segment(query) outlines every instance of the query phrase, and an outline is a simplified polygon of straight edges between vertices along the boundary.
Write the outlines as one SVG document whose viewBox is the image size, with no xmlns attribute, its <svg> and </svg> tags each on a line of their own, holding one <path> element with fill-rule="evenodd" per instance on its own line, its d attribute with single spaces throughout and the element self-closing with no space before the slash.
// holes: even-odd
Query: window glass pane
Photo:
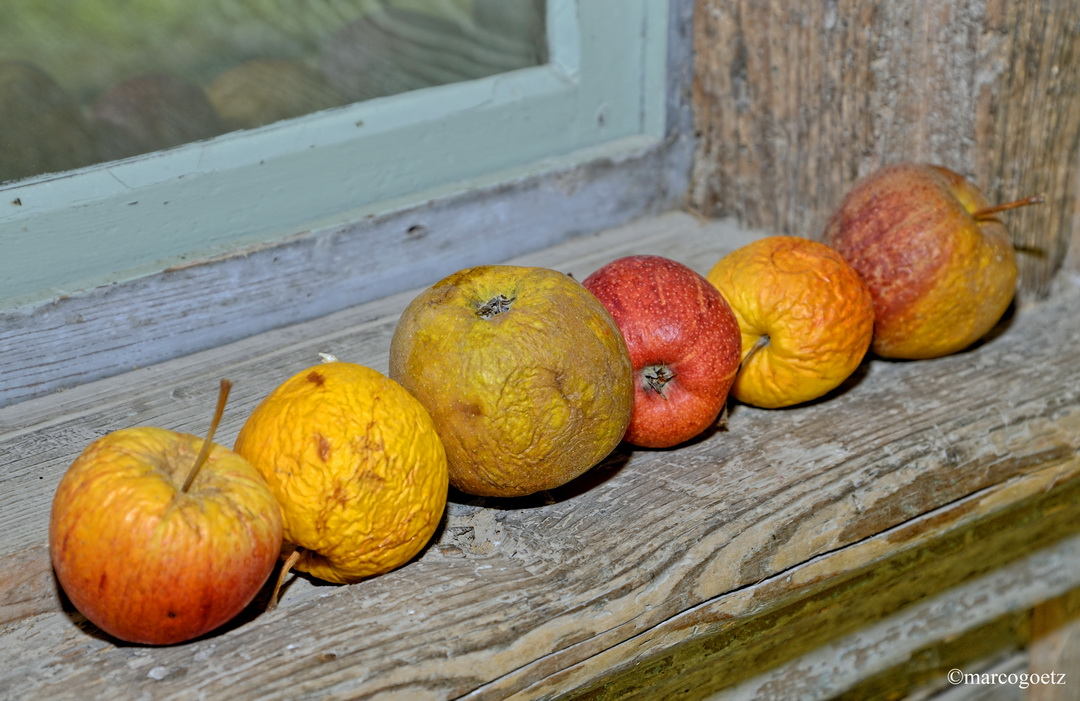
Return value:
<svg viewBox="0 0 1080 701">
<path fill-rule="evenodd" d="M 129 157 L 358 101 L 525 68 L 546 62 L 543 0 L 79 0 L 61 4 L 36 0 L 17 0 L 6 4 L 0 28 L 0 182 Z"/>
</svg>

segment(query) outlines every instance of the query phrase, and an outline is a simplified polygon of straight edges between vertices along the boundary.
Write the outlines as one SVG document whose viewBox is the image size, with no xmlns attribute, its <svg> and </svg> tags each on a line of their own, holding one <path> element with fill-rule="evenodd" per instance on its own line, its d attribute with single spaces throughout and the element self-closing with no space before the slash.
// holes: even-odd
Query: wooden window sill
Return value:
<svg viewBox="0 0 1080 701">
<path fill-rule="evenodd" d="M 992 640 L 974 632 L 1080 587 L 1080 286 L 1066 279 L 1048 301 L 1020 308 L 986 344 L 952 357 L 915 363 L 869 359 L 840 391 L 809 405 L 773 412 L 735 404 L 726 428 L 671 451 L 621 449 L 584 477 L 550 494 L 511 501 L 452 495 L 444 525 L 422 555 L 400 570 L 353 585 L 336 587 L 293 577 L 277 610 L 263 613 L 264 597 L 234 624 L 190 644 L 161 648 L 119 645 L 90 627 L 58 593 L 45 545 L 51 496 L 64 469 L 90 440 L 118 428 L 148 424 L 202 434 L 222 376 L 235 385 L 217 441 L 230 446 L 248 411 L 277 384 L 326 352 L 385 371 L 390 337 L 399 313 L 418 290 L 400 293 L 307 322 L 0 409 L 0 696 L 13 698 L 108 697 L 351 698 L 382 694 L 395 698 L 586 696 L 598 698 L 701 696 L 720 689 L 820 696 L 868 688 L 944 639 L 971 639 L 954 667 L 994 654 Z M 631 253 L 663 254 L 705 271 L 724 253 L 758 236 L 724 224 L 671 213 L 523 256 L 512 262 L 556 268 L 581 278 L 607 261 Z"/>
</svg>

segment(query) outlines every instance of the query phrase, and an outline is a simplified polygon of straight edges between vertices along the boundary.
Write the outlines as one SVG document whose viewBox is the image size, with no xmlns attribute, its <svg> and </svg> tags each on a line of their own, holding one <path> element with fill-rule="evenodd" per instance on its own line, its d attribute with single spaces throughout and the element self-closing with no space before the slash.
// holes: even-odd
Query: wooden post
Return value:
<svg viewBox="0 0 1080 701">
<path fill-rule="evenodd" d="M 1074 203 L 1073 220 L 1071 239 L 1068 247 L 1065 265 L 1066 270 L 1070 271 L 1074 274 L 1080 275 L 1080 185 L 1079 183 Z"/>
<path fill-rule="evenodd" d="M 885 3 L 833 0 L 817 3 L 791 3 L 780 0 L 698 0 L 695 18 L 696 73 L 694 103 L 698 141 L 689 203 L 708 216 L 732 216 L 752 228 L 818 238 L 832 210 L 855 180 L 885 163 L 907 160 L 934 162 L 965 174 L 994 201 L 1006 201 L 1044 192 L 1048 204 L 1009 214 L 1005 221 L 1021 252 L 1021 289 L 1044 297 L 1072 239 L 1080 148 L 1080 3 L 1075 0 L 1035 0 L 1031 2 L 944 0 Z"/>
</svg>

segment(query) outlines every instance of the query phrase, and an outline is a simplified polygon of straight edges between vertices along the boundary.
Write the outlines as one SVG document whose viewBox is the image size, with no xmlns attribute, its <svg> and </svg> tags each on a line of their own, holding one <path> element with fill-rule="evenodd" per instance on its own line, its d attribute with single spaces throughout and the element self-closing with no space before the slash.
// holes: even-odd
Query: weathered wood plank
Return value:
<svg viewBox="0 0 1080 701">
<path fill-rule="evenodd" d="M 1029 612 L 1013 611 L 957 634 L 936 637 L 923 647 L 913 651 L 899 665 L 879 673 L 869 675 L 835 696 L 835 701 L 857 701 L 861 699 L 899 699 L 943 701 L 1022 701 L 1027 693 L 1023 690 L 1005 685 L 994 688 L 981 685 L 953 684 L 948 677 L 949 671 L 957 669 L 967 673 L 1024 673 L 1027 669 L 1027 656 L 1022 647 L 1027 638 Z M 977 586 L 986 586 L 988 582 L 980 579 Z M 924 627 L 923 633 L 934 632 Z M 876 651 L 885 646 L 875 646 Z M 917 619 L 912 625 L 919 626 Z"/>
<path fill-rule="evenodd" d="M 619 450 L 602 466 L 547 496 L 509 501 L 452 496 L 443 527 L 430 547 L 407 567 L 353 586 L 326 586 L 294 578 L 277 610 L 263 614 L 257 605 L 236 625 L 189 644 L 162 649 L 122 646 L 100 637 L 57 599 L 43 548 L 51 492 L 64 469 L 88 440 L 118 427 L 150 423 L 199 433 L 205 429 L 220 376 L 234 380 L 233 398 L 218 436 L 228 445 L 248 412 L 266 392 L 325 351 L 385 371 L 393 324 L 415 289 L 307 322 L 0 410 L 0 561 L 22 568 L 18 578 L 0 566 L 0 657 L 0 688 L 19 696 L 84 697 L 98 691 L 117 697 L 336 698 L 381 695 L 390 698 L 505 697 L 560 693 L 648 654 L 696 644 L 724 624 L 719 614 L 746 618 L 749 631 L 766 631 L 768 620 L 800 623 L 800 602 L 833 591 L 867 597 L 866 609 L 852 608 L 851 625 L 874 616 L 873 595 L 858 584 L 899 572 L 892 558 L 906 552 L 930 574 L 939 555 L 944 573 L 963 573 L 964 552 L 978 525 L 1031 502 L 1056 525 L 1077 515 L 1076 500 L 1057 503 L 1075 489 L 1080 437 L 1080 288 L 1068 287 L 1046 302 L 1021 308 L 990 341 L 962 355 L 914 364 L 869 360 L 845 386 L 820 402 L 776 412 L 735 405 L 726 428 L 672 451 Z M 675 214 L 555 245 L 515 261 L 561 269 L 580 277 L 619 255 L 646 252 L 667 255 L 704 271 L 722 254 L 759 234 Z M 1067 529 L 1039 531 L 1039 521 L 1021 521 L 1012 547 L 1067 534 Z M 755 670 L 755 656 L 747 654 L 737 664 Z M 906 602 L 894 591 L 893 609 Z M 920 580 L 928 593 L 935 581 Z"/>
<path fill-rule="evenodd" d="M 1072 683 L 1032 685 L 1028 694 L 1029 701 L 1062 701 L 1079 697 L 1076 675 L 1080 667 L 1080 589 L 1074 589 L 1064 595 L 1044 602 L 1034 608 L 1031 613 L 1031 641 L 1028 647 L 1029 673 L 1039 675 L 1041 679 L 1049 675 L 1052 680 L 1058 675 L 1065 675 L 1061 679 Z"/>
<path fill-rule="evenodd" d="M 605 659 L 589 660 L 590 669 L 567 670 L 580 674 L 578 695 L 589 699 L 667 698 L 689 687 L 694 698 L 727 688 L 718 698 L 831 698 L 865 677 L 901 663 L 930 640 L 962 635 L 965 630 L 992 622 L 1007 611 L 1020 611 L 1068 591 L 1080 578 L 1080 526 L 1073 507 L 1080 501 L 1080 462 L 1070 460 L 989 488 L 886 532 L 680 614 L 627 643 L 637 654 L 609 649 L 602 657 L 631 661 L 605 674 Z M 970 662 L 988 651 L 977 647 L 965 651 Z M 569 685 L 566 673 L 544 683 Z"/>
</svg>

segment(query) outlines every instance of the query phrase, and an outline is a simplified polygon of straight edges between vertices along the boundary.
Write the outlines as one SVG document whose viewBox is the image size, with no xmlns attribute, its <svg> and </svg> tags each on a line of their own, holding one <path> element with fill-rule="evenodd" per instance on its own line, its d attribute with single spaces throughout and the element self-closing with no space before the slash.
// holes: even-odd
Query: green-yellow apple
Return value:
<svg viewBox="0 0 1080 701">
<path fill-rule="evenodd" d="M 582 284 L 604 304 L 624 334 L 634 371 L 635 393 L 633 414 L 624 439 L 634 445 L 656 448 L 672 447 L 697 436 L 718 420 L 737 372 L 741 355 L 741 334 L 734 312 L 714 285 L 686 265 L 663 256 L 637 255 L 615 259 L 589 275 Z"/>
<path fill-rule="evenodd" d="M 1014 297 L 1017 273 L 1013 244 L 997 214 L 1006 209 L 1042 201 L 1038 196 L 994 207 L 976 187 L 959 174 L 940 166 L 906 163 L 886 166 L 854 184 L 828 222 L 823 241 L 837 250 L 863 277 L 874 301 L 875 323 L 872 350 L 881 357 L 916 359 L 937 357 L 960 351 L 984 336 L 996 325 Z"/>
<path fill-rule="evenodd" d="M 564 485 L 602 460 L 621 442 L 631 415 L 633 399 L 632 369 L 622 333 L 602 304 L 579 283 L 567 274 L 541 267 L 490 265 L 461 270 L 420 293 L 405 309 L 395 329 L 390 348 L 390 376 L 413 394 L 430 413 L 447 454 L 450 483 L 461 491 L 481 496 L 522 496 Z"/>
<path fill-rule="evenodd" d="M 156 645 L 177 643 L 203 635 L 232 619 L 255 597 L 275 566 L 282 546 L 282 518 L 278 504 L 260 474 L 238 454 L 211 442 L 229 389 L 224 381 L 214 420 L 206 439 L 150 426 L 117 430 L 91 443 L 66 471 L 54 495 L 49 528 L 50 555 L 58 580 L 77 610 L 104 631 L 124 641 Z"/>
</svg>

